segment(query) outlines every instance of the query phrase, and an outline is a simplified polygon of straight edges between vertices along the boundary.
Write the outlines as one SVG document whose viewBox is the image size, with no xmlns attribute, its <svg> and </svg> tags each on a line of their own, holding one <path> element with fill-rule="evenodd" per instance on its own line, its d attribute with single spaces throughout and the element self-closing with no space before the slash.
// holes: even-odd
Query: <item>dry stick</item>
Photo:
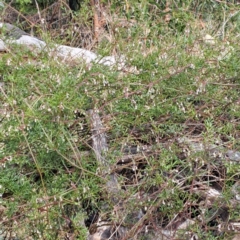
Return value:
<svg viewBox="0 0 240 240">
<path fill-rule="evenodd" d="M 40 22 L 43 28 L 44 29 L 45 29 L 43 19 L 42 19 L 39 7 L 37 1 L 35 0 L 36 7 L 38 12 L 38 17 L 39 15 Z"/>
<path fill-rule="evenodd" d="M 93 10 L 93 24 L 94 38 L 97 42 L 99 38 L 99 32 L 102 26 L 101 25 L 101 13 L 100 4 L 100 0 L 91 0 L 90 3 Z"/>
<path fill-rule="evenodd" d="M 93 149 L 95 153 L 97 159 L 101 165 L 103 165 L 107 166 L 108 164 L 106 161 L 105 157 L 103 156 L 108 150 L 107 142 L 106 139 L 106 135 L 104 131 L 105 130 L 102 124 L 99 114 L 94 110 L 89 110 L 90 121 L 92 134 L 93 145 Z"/>
<path fill-rule="evenodd" d="M 112 196 L 114 197 L 110 199 L 112 200 L 115 205 L 118 201 L 119 189 L 116 174 L 114 173 L 110 173 L 110 163 L 107 161 L 106 156 L 108 149 L 105 130 L 102 124 L 101 119 L 97 111 L 95 110 L 89 110 L 88 112 L 90 120 L 90 124 L 92 135 L 92 147 L 99 165 L 103 168 L 103 171 L 104 175 L 109 175 L 109 179 L 106 184 L 108 193 Z"/>
</svg>

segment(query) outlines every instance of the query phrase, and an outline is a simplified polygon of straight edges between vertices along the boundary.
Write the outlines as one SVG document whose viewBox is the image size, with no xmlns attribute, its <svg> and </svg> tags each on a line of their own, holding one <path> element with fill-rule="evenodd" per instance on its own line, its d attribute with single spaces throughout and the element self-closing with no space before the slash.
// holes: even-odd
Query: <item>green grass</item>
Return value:
<svg viewBox="0 0 240 240">
<path fill-rule="evenodd" d="M 101 55 L 108 55 L 114 52 L 125 56 L 128 66 L 134 67 L 135 71 L 123 72 L 96 64 L 90 69 L 80 62 L 73 66 L 56 62 L 44 53 L 36 55 L 26 50 L 13 45 L 10 52 L 1 54 L 0 62 L 1 82 L 5 82 L 0 94 L 1 109 L 0 136 L 0 205 L 4 209 L 0 213 L 0 225 L 9 232 L 15 232 L 21 240 L 31 235 L 33 239 L 63 239 L 70 231 L 74 239 L 85 239 L 88 229 L 83 222 L 91 215 L 99 214 L 104 220 L 133 229 L 139 220 L 132 217 L 135 209 L 142 209 L 145 215 L 152 208 L 151 213 L 145 221 L 149 226 L 166 227 L 178 214 L 194 219 L 201 213 L 204 220 L 189 226 L 189 233 L 197 235 L 199 239 L 230 239 L 231 232 L 223 231 L 222 235 L 217 233 L 217 221 L 206 222 L 211 213 L 211 208 L 220 206 L 219 200 L 206 206 L 202 195 L 197 191 L 193 192 L 196 182 L 213 187 L 217 184 L 221 184 L 221 191 L 229 208 L 229 219 L 239 219 L 231 204 L 231 188 L 239 179 L 239 167 L 226 161 L 213 158 L 206 152 L 195 152 L 186 144 L 179 144 L 178 139 L 184 137 L 190 139 L 196 137 L 206 146 L 219 142 L 227 149 L 239 150 L 239 95 L 240 73 L 239 42 L 239 13 L 225 25 L 224 40 L 216 35 L 214 45 L 207 44 L 203 39 L 206 34 L 215 35 L 223 24 L 223 16 L 230 16 L 232 11 L 238 12 L 237 7 L 231 2 L 227 5 L 211 1 L 193 6 L 192 1 L 180 7 L 178 1 L 174 1 L 170 11 L 171 19 L 169 23 L 164 22 L 163 6 L 145 0 L 131 4 L 128 10 L 120 8 L 129 1 L 112 5 L 110 10 L 127 19 L 136 20 L 130 28 L 118 27 L 117 31 L 110 25 L 113 42 L 104 40 L 94 47 Z M 123 208 L 118 215 L 112 213 L 113 204 L 106 188 L 107 177 L 98 173 L 99 166 L 92 152 L 87 111 L 94 108 L 98 109 L 106 128 L 109 147 L 107 157 L 117 172 L 124 200 Z M 120 151 L 127 145 L 151 146 L 154 154 L 144 155 L 137 162 L 124 165 L 116 161 L 124 154 Z M 197 16 L 207 10 L 209 15 L 201 17 L 205 20 L 205 28 L 199 27 L 200 20 Z M 218 58 L 225 49 L 229 49 L 229 53 L 224 57 Z M 180 237 L 186 238 L 185 232 L 178 232 Z M 139 234 L 138 239 L 144 236 L 136 231 L 135 235 Z M 191 32 L 185 34 L 188 27 Z M 206 214 L 200 211 L 206 208 Z M 84 12 L 88 8 L 84 5 Z"/>
</svg>

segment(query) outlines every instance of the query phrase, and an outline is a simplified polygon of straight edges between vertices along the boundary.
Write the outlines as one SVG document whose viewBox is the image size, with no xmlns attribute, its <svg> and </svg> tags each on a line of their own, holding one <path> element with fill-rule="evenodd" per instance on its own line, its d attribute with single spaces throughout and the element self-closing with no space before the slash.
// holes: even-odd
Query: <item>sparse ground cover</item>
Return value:
<svg viewBox="0 0 240 240">
<path fill-rule="evenodd" d="M 170 5 L 143 0 L 118 2 L 106 5 L 107 13 L 107 26 L 97 44 L 92 42 L 87 46 L 102 55 L 123 55 L 127 64 L 122 69 L 95 64 L 91 65 L 51 58 L 45 52 L 37 53 L 12 45 L 8 52 L 0 53 L 1 92 L 0 125 L 0 223 L 2 232 L 10 239 L 87 239 L 89 232 L 93 238 L 102 224 L 112 228 L 106 239 L 219 239 L 239 239 L 236 233 L 240 232 L 239 223 L 239 172 L 240 156 L 239 135 L 240 99 L 239 95 L 240 75 L 239 35 L 240 19 L 239 4 L 232 2 L 205 1 L 199 3 L 171 1 Z M 99 113 L 107 138 L 108 150 L 105 157 L 111 166 L 109 172 L 117 176 L 118 186 L 117 197 L 109 194 L 108 175 L 96 159 L 92 145 L 92 131 L 88 113 L 91 108 Z M 74 17 L 76 22 L 89 9 L 87 4 Z"/>
</svg>

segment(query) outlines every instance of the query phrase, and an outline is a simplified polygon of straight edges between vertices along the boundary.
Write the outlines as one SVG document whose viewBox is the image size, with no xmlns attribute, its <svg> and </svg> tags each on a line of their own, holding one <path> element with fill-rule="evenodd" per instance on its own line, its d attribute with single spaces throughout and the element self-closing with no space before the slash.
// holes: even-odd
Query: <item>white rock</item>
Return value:
<svg viewBox="0 0 240 240">
<path fill-rule="evenodd" d="M 120 70 L 125 66 L 125 62 L 126 62 L 124 57 L 122 56 L 118 57 L 112 56 L 107 56 L 105 57 L 104 57 L 99 60 L 99 57 L 98 60 L 96 62 L 103 65 L 111 67 L 115 66 Z"/>
<path fill-rule="evenodd" d="M 186 219 L 186 221 L 185 221 L 178 226 L 178 230 L 183 229 L 181 230 L 186 229 L 190 226 L 196 223 L 194 222 L 196 221 L 194 221 L 190 219 Z"/>
<path fill-rule="evenodd" d="M 116 60 L 114 56 L 107 56 L 105 57 L 104 57 L 98 61 L 98 63 L 108 66 L 112 66 L 116 64 Z"/>
<path fill-rule="evenodd" d="M 79 48 L 77 48 L 61 45 L 56 45 L 56 50 L 54 50 L 54 52 L 57 56 L 65 58 L 70 58 L 73 60 L 82 59 L 86 61 L 86 63 L 89 63 L 93 61 L 97 58 L 97 55 L 94 53 L 88 50 L 83 49 Z"/>
<path fill-rule="evenodd" d="M 34 37 L 26 35 L 24 35 L 19 38 L 20 39 L 14 40 L 10 40 L 10 42 L 23 45 L 30 46 L 34 46 L 40 49 L 44 48 L 46 45 L 46 43 Z"/>
<path fill-rule="evenodd" d="M 0 53 L 2 51 L 6 51 L 7 50 L 5 45 L 3 41 L 0 39 Z"/>
<path fill-rule="evenodd" d="M 210 36 L 212 35 L 206 34 L 204 38 L 203 36 L 203 41 L 206 43 L 210 45 L 214 45 L 215 44 L 215 40 L 214 37 Z"/>
<path fill-rule="evenodd" d="M 59 45 L 57 44 L 53 46 L 55 47 L 44 48 L 47 46 L 45 42 L 34 37 L 27 35 L 23 35 L 28 33 L 26 33 L 20 29 L 10 24 L 5 24 L 0 22 L 0 28 L 4 27 L 4 26 L 8 28 L 8 30 L 15 30 L 15 27 L 17 32 L 19 36 L 22 36 L 17 39 L 12 39 L 8 40 L 8 43 L 13 43 L 27 46 L 28 47 L 35 47 L 36 50 L 47 50 L 50 56 L 55 56 L 63 58 L 65 60 L 83 60 L 87 63 L 95 62 L 103 65 L 111 67 L 116 66 L 120 71 L 125 65 L 125 61 L 124 57 L 119 57 L 109 56 L 101 58 L 101 57 L 90 51 L 85 49 L 72 47 L 63 45 Z M 0 50 L 1 52 L 1 47 L 5 50 L 6 48 L 3 41 L 1 41 L 0 44 Z"/>
</svg>

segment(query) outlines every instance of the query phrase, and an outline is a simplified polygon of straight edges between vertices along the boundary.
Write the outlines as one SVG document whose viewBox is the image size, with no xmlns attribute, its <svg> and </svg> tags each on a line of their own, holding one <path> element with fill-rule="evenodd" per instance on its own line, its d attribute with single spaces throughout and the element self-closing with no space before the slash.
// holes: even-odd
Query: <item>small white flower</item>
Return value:
<svg viewBox="0 0 240 240">
<path fill-rule="evenodd" d="M 61 102 L 59 106 L 60 110 L 63 111 L 64 109 L 63 103 Z"/>
<path fill-rule="evenodd" d="M 41 18 L 40 22 L 41 20 L 41 24 L 44 24 L 45 23 L 45 19 L 43 18 Z"/>
<path fill-rule="evenodd" d="M 133 165 L 132 169 L 134 172 L 138 169 L 136 165 Z"/>
<path fill-rule="evenodd" d="M 195 65 L 194 64 L 190 64 L 190 66 L 189 66 L 191 69 L 195 69 Z"/>
</svg>

